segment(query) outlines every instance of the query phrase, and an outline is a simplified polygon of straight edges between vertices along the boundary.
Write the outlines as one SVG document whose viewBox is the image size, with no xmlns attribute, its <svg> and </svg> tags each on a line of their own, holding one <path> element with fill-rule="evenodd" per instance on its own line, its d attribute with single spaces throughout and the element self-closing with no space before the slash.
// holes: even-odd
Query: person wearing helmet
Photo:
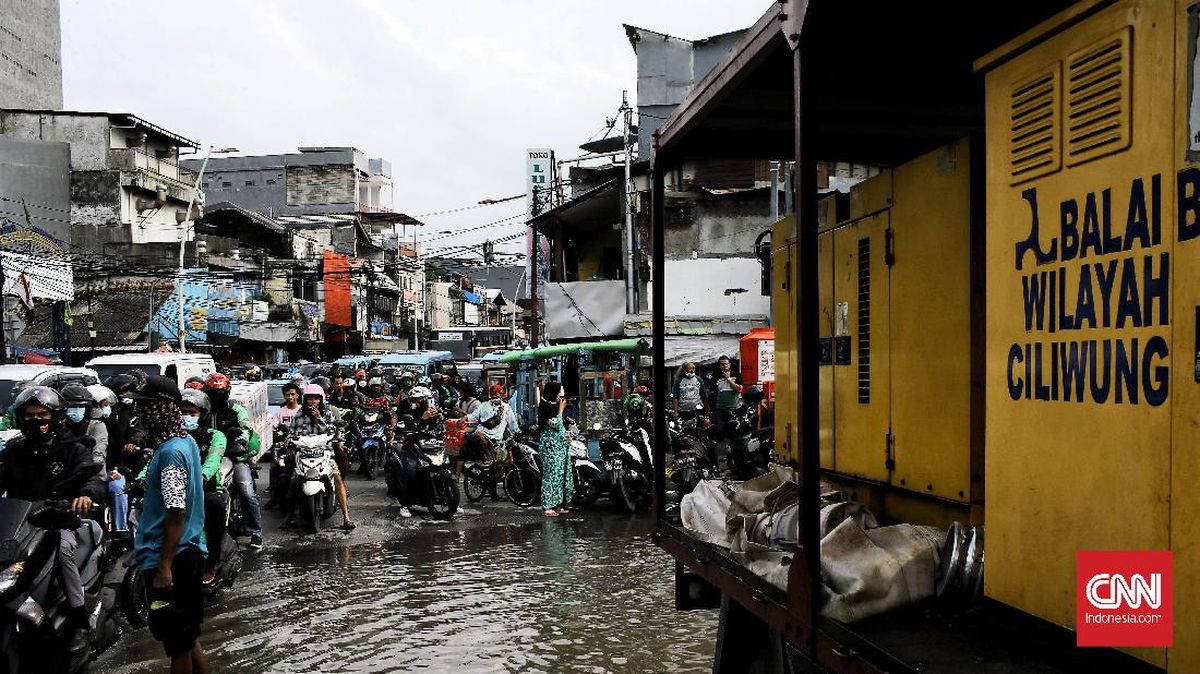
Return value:
<svg viewBox="0 0 1200 674">
<path fill-rule="evenodd" d="M 393 391 L 394 399 L 393 403 L 394 407 L 399 408 L 404 406 L 408 393 L 416 384 L 415 376 L 410 372 L 404 371 L 398 375 Z"/>
<path fill-rule="evenodd" d="M 459 397 L 458 391 L 452 385 L 452 380 L 451 376 L 447 374 L 435 376 L 435 382 L 434 391 L 436 395 L 436 400 L 440 408 L 448 411 L 453 409 L 457 404 Z"/>
<path fill-rule="evenodd" d="M 181 394 L 182 400 L 180 406 L 183 427 L 199 447 L 201 460 L 201 472 L 204 490 L 204 528 L 206 545 L 209 553 L 206 559 L 202 580 L 203 584 L 210 585 L 215 579 L 214 571 L 216 564 L 221 558 L 221 551 L 226 532 L 226 509 L 228 496 L 224 490 L 220 474 L 221 461 L 224 456 L 228 441 L 223 432 L 204 423 L 211 412 L 210 400 L 205 392 L 187 388 Z"/>
<path fill-rule="evenodd" d="M 250 548 L 256 550 L 262 549 L 260 504 L 254 480 L 255 463 L 261 440 L 251 428 L 249 417 L 242 405 L 230 402 L 231 382 L 227 376 L 220 374 L 210 374 L 205 381 L 205 391 L 211 404 L 211 412 L 208 416 L 207 425 L 222 432 L 226 438 L 226 455 L 233 463 L 234 490 L 230 497 L 241 499 L 245 516 L 245 531 L 250 537 Z"/>
<path fill-rule="evenodd" d="M 292 422 L 301 410 L 300 400 L 302 396 L 303 386 L 292 382 L 282 385 L 282 392 L 284 399 L 284 404 L 273 414 L 271 419 L 273 428 L 282 430 L 285 438 Z M 270 487 L 267 491 L 271 496 L 267 503 L 262 506 L 262 510 L 271 510 L 287 497 L 279 493 L 287 487 L 281 483 L 283 473 L 283 469 L 276 461 L 272 460 L 270 469 L 269 482 Z M 272 449 L 278 459 L 283 451 L 282 444 L 276 449 Z"/>
<path fill-rule="evenodd" d="M 642 427 L 652 432 L 652 417 L 650 404 L 639 393 L 631 393 L 623 402 L 623 410 L 627 427 L 631 429 Z"/>
<path fill-rule="evenodd" d="M 205 382 L 205 378 L 198 376 L 192 376 L 187 379 L 185 383 L 185 388 L 190 389 L 203 391 Z"/>
<path fill-rule="evenodd" d="M 109 436 L 110 457 L 108 463 L 111 468 L 119 469 L 127 479 L 136 477 L 146 465 L 149 449 L 145 433 L 137 414 L 132 394 L 143 381 L 131 374 L 115 374 L 104 383 L 116 395 L 117 403 L 113 405 L 111 414 L 105 421 Z"/>
<path fill-rule="evenodd" d="M 204 655 L 198 640 L 203 618 L 203 595 L 202 586 L 204 559 L 208 552 L 204 539 L 205 503 L 199 446 L 185 429 L 181 409 L 182 397 L 176 380 L 156 374 L 148 376 L 143 384 L 130 394 L 144 427 L 148 446 L 154 450 L 145 475 L 146 489 L 135 538 L 134 560 L 146 589 L 146 598 L 150 606 L 149 625 L 152 635 L 161 642 L 172 661 L 172 671 L 205 671 Z"/>
<path fill-rule="evenodd" d="M 470 446 L 465 448 L 467 455 L 482 453 L 487 448 L 499 448 L 504 438 L 515 436 L 519 430 L 516 416 L 506 399 L 503 384 L 494 384 L 488 387 L 488 400 L 482 403 L 476 402 L 475 410 L 467 415 L 468 420 L 478 422 L 478 426 L 475 431 L 467 436 L 466 442 Z M 494 460 L 503 463 L 508 457 L 501 451 L 494 451 Z M 464 385 L 464 397 L 474 389 L 468 385 Z M 492 489 L 492 497 L 496 498 L 494 483 Z"/>
<path fill-rule="evenodd" d="M 10 403 L 4 414 L 0 419 L 0 431 L 13 429 L 16 428 L 16 419 L 13 405 Z M 15 384 L 9 394 L 13 400 L 25 389 L 33 385 L 33 382 L 26 380 Z M 2 450 L 4 445 L 2 440 L 0 440 L 0 450 Z"/>
<path fill-rule="evenodd" d="M 356 390 L 356 383 L 354 379 L 346 377 L 340 380 L 336 380 L 328 401 L 328 405 L 338 408 L 340 410 L 354 410 L 361 409 L 364 402 L 363 395 Z"/>
<path fill-rule="evenodd" d="M 22 431 L 22 437 L 9 442 L 0 460 L 0 492 L 11 498 L 28 500 L 69 499 L 73 513 L 82 518 L 88 515 L 93 505 L 101 503 L 106 491 L 102 474 L 96 469 L 91 449 L 62 424 L 66 406 L 61 396 L 50 387 L 32 386 L 19 393 L 13 404 L 16 427 Z M 75 559 L 81 531 L 65 529 L 60 532 L 57 563 L 63 588 L 69 607 L 68 618 L 74 628 L 69 648 L 73 653 L 88 646 L 88 613 L 85 608 L 83 586 Z M 70 478 L 83 479 L 84 470 L 90 473 L 81 486 L 77 484 L 67 492 L 60 491 L 62 482 Z M 93 526 L 85 521 L 84 526 Z"/>
<path fill-rule="evenodd" d="M 368 379 L 368 374 L 366 370 L 360 370 L 356 371 L 354 375 L 356 389 L 357 388 L 361 390 L 366 388 Z"/>
<path fill-rule="evenodd" d="M 372 410 L 386 412 L 390 410 L 390 405 L 391 401 L 383 391 L 383 381 L 381 377 L 374 377 L 368 381 L 368 389 L 362 407 L 363 410 Z"/>
<path fill-rule="evenodd" d="M 95 402 L 91 392 L 80 384 L 69 384 L 62 387 L 60 394 L 66 407 L 64 415 L 64 426 L 85 443 L 91 446 L 94 462 L 101 465 L 100 474 L 105 474 L 103 468 L 107 461 L 108 441 L 108 432 L 103 422 L 92 418 L 90 414 Z"/>
<path fill-rule="evenodd" d="M 411 416 L 419 428 L 426 430 L 436 430 L 435 427 L 440 425 L 440 414 L 436 406 L 433 402 L 433 393 L 426 387 L 417 385 L 408 392 L 405 403 L 401 408 L 401 414 Z"/>
<path fill-rule="evenodd" d="M 303 403 L 302 412 L 293 419 L 289 429 L 289 440 L 314 435 L 330 434 L 338 439 L 343 421 L 326 403 L 324 390 L 313 384 L 308 384 L 303 391 Z M 344 521 L 342 527 L 348 531 L 356 527 L 349 514 L 347 494 L 338 460 L 331 459 L 331 470 L 336 492 L 341 506 Z M 290 501 L 285 501 L 284 512 L 284 521 L 281 526 L 285 528 L 293 526 L 293 512 Z M 294 474 L 291 489 L 298 488 L 302 477 Z"/>
</svg>

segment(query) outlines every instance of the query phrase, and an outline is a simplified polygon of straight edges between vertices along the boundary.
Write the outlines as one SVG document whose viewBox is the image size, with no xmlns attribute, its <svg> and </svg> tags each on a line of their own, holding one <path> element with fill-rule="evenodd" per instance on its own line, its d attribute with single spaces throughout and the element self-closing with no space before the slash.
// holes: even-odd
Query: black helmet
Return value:
<svg viewBox="0 0 1200 674">
<path fill-rule="evenodd" d="M 368 374 L 370 378 L 383 377 L 383 371 L 381 367 L 375 366 L 370 369 Z"/>
<path fill-rule="evenodd" d="M 71 408 L 91 408 L 95 400 L 91 393 L 83 386 L 76 384 L 68 384 L 62 388 L 59 393 L 62 400 L 66 407 Z"/>
<path fill-rule="evenodd" d="M 138 381 L 132 374 L 122 373 L 109 377 L 104 383 L 106 386 L 119 396 L 128 391 L 135 389 Z"/>
<path fill-rule="evenodd" d="M 312 383 L 316 384 L 328 393 L 331 389 L 332 385 L 330 381 L 327 377 L 321 376 L 316 376 L 312 381 Z M 302 392 L 298 386 L 297 388 L 298 392 Z"/>
<path fill-rule="evenodd" d="M 756 405 L 762 402 L 764 395 L 762 388 L 757 385 L 751 385 L 744 390 L 743 399 L 746 404 Z"/>
<path fill-rule="evenodd" d="M 144 385 L 131 392 L 131 396 L 135 401 L 148 402 L 171 402 L 177 404 L 181 403 L 181 396 L 179 388 L 174 380 L 161 375 L 151 375 L 146 378 Z"/>
<path fill-rule="evenodd" d="M 18 395 L 13 403 L 12 408 L 17 416 L 26 405 L 37 404 L 47 408 L 57 415 L 63 412 L 66 406 L 60 394 L 49 387 L 40 385 L 27 388 Z"/>
</svg>

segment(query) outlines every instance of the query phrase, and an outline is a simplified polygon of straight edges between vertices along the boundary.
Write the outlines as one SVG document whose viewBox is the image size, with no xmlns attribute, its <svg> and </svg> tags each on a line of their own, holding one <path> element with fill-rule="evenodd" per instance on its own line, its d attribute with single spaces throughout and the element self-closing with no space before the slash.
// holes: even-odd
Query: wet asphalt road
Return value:
<svg viewBox="0 0 1200 674">
<path fill-rule="evenodd" d="M 520 509 L 507 502 L 464 503 L 450 523 L 429 519 L 417 508 L 412 519 L 401 519 L 393 500 L 385 498 L 382 478 L 370 483 L 355 475 L 348 480 L 351 513 L 360 526 L 349 533 L 334 529 L 312 536 L 279 529 L 279 512 L 264 512 L 264 548 L 260 553 L 245 552 L 242 576 L 207 611 L 202 640 L 212 672 L 497 672 L 710 672 L 716 625 L 716 612 L 676 612 L 673 607 L 673 561 L 650 542 L 650 515 L 629 517 L 603 498 L 592 508 L 554 519 L 544 518 L 538 508 Z M 166 659 L 146 629 L 126 633 L 92 667 L 97 672 L 166 672 Z M 328 524 L 340 524 L 340 512 Z"/>
</svg>

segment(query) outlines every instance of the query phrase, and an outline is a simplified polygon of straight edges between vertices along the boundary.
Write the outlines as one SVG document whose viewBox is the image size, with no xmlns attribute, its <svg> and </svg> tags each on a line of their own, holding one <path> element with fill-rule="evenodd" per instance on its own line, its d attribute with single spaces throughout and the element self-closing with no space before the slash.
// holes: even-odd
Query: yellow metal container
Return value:
<svg viewBox="0 0 1200 674">
<path fill-rule="evenodd" d="M 987 382 L 986 387 L 987 595 L 1048 620 L 1073 628 L 1076 619 L 1075 552 L 1082 550 L 1175 550 L 1175 645 L 1169 656 L 1172 671 L 1200 669 L 1200 615 L 1194 523 L 1200 504 L 1195 487 L 1200 393 L 1190 353 L 1196 353 L 1195 325 L 1200 298 L 1198 242 L 1181 242 L 1176 221 L 1176 173 L 1185 168 L 1189 151 L 1188 112 L 1192 69 L 1188 48 L 1188 2 L 1120 2 L 1089 15 L 1068 12 L 984 60 L 999 64 L 987 73 Z M 1159 666 L 1169 664 L 1166 649 L 1137 649 L 1132 653 Z"/>
</svg>

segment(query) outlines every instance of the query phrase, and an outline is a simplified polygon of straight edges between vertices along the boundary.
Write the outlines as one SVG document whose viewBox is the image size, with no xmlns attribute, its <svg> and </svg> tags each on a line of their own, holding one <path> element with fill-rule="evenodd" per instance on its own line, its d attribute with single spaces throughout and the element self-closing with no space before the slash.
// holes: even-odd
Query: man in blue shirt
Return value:
<svg viewBox="0 0 1200 674">
<path fill-rule="evenodd" d="M 152 374 L 133 395 L 148 443 L 155 450 L 146 474 L 147 486 L 135 541 L 135 558 L 144 581 L 150 606 L 150 630 L 172 660 L 171 672 L 207 672 L 204 654 L 198 640 L 203 617 L 202 574 L 207 551 L 202 539 L 204 520 L 204 496 L 198 446 L 183 427 L 180 409 L 181 396 L 174 380 Z"/>
</svg>

